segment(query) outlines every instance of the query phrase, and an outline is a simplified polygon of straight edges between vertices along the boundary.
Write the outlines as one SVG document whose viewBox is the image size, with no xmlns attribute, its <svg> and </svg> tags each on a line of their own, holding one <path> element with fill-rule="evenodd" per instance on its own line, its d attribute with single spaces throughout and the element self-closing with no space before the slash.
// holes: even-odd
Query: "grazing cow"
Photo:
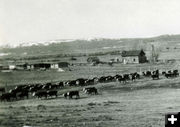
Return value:
<svg viewBox="0 0 180 127">
<path fill-rule="evenodd" d="M 63 82 L 59 82 L 58 86 L 59 88 L 63 88 L 64 87 L 64 83 Z"/>
<path fill-rule="evenodd" d="M 17 95 L 16 94 L 20 91 L 18 91 L 14 89 L 9 91 L 10 99 L 17 100 Z"/>
<path fill-rule="evenodd" d="M 11 99 L 11 94 L 9 93 L 4 93 L 0 96 L 0 100 L 3 101 L 10 101 Z"/>
<path fill-rule="evenodd" d="M 72 91 L 68 92 L 62 95 L 66 98 L 69 97 L 69 99 L 72 99 L 74 95 L 75 97 L 77 98 L 75 99 L 80 98 L 79 93 L 79 91 Z"/>
<path fill-rule="evenodd" d="M 102 83 L 106 82 L 106 78 L 107 77 L 103 76 L 99 78 L 99 82 Z"/>
<path fill-rule="evenodd" d="M 111 82 L 114 81 L 114 77 L 112 76 L 107 76 L 106 79 L 107 82 Z"/>
<path fill-rule="evenodd" d="M 165 75 L 166 73 L 166 71 L 164 71 L 163 70 L 162 75 Z"/>
<path fill-rule="evenodd" d="M 83 91 L 88 94 L 98 94 L 97 89 L 94 87 L 87 87 L 89 88 L 84 88 Z"/>
<path fill-rule="evenodd" d="M 43 89 L 47 90 L 51 89 L 51 87 L 52 83 L 47 83 L 44 85 L 43 86 L 41 89 Z"/>
<path fill-rule="evenodd" d="M 57 89 L 58 87 L 59 86 L 55 84 L 51 84 L 50 89 Z"/>
<path fill-rule="evenodd" d="M 58 95 L 57 96 L 58 91 L 56 90 L 49 90 L 51 91 L 47 91 L 47 95 L 51 97 L 53 96 L 57 97 Z"/>
<path fill-rule="evenodd" d="M 47 91 L 38 91 L 36 92 L 35 93 L 34 91 L 33 96 L 40 98 L 43 98 L 41 97 L 47 98 Z"/>
<path fill-rule="evenodd" d="M 118 74 L 113 77 L 117 82 L 118 78 L 122 78 L 122 75 L 118 75 Z"/>
<path fill-rule="evenodd" d="M 4 87 L 0 87 L 0 92 L 5 93 L 5 88 Z"/>
<path fill-rule="evenodd" d="M 86 85 L 94 85 L 95 84 L 94 79 L 87 79 L 85 82 Z"/>
<path fill-rule="evenodd" d="M 130 78 L 129 74 L 125 74 L 122 76 L 126 79 L 124 80 L 130 80 Z"/>
<path fill-rule="evenodd" d="M 121 84 L 121 82 L 126 83 L 126 81 L 125 77 L 124 77 L 120 75 L 121 76 L 117 77 L 117 82 L 118 80 Z"/>
<path fill-rule="evenodd" d="M 152 75 L 151 72 L 152 71 L 145 71 L 147 72 L 142 72 L 143 74 L 143 76 L 148 77 L 150 77 Z"/>
<path fill-rule="evenodd" d="M 80 78 L 76 80 L 76 84 L 80 86 L 84 86 L 85 85 L 85 81 L 88 79 Z"/>
<path fill-rule="evenodd" d="M 140 79 L 140 74 L 139 74 L 136 72 L 134 73 L 129 74 L 131 75 L 131 80 L 133 81 L 137 79 Z"/>
<path fill-rule="evenodd" d="M 36 84 L 34 85 L 29 88 L 29 92 L 35 92 L 39 90 L 43 89 L 43 87 L 46 87 L 44 85 L 40 84 Z"/>
<path fill-rule="evenodd" d="M 178 70 L 173 70 L 173 74 L 175 77 L 179 76 L 179 74 Z"/>
<path fill-rule="evenodd" d="M 153 80 L 155 79 L 159 79 L 159 70 L 155 70 L 155 72 L 154 70 L 151 76 Z"/>
<path fill-rule="evenodd" d="M 94 84 L 97 84 L 99 80 L 97 77 L 94 77 L 93 80 L 94 80 Z"/>
<path fill-rule="evenodd" d="M 65 81 L 63 84 L 63 86 L 76 86 L 76 80 L 73 80 L 69 81 Z"/>
<path fill-rule="evenodd" d="M 159 75 L 158 74 L 154 74 L 151 76 L 153 80 L 155 79 L 159 79 Z"/>
<path fill-rule="evenodd" d="M 3 101 L 10 101 L 16 99 L 17 101 L 16 93 L 12 92 L 7 92 L 9 93 L 4 93 L 0 96 L 0 100 Z"/>
<path fill-rule="evenodd" d="M 19 92 L 21 93 L 16 96 L 19 97 L 21 99 L 23 99 L 25 96 L 28 100 L 29 96 L 28 91 L 26 90 L 21 91 L 23 92 Z"/>
</svg>

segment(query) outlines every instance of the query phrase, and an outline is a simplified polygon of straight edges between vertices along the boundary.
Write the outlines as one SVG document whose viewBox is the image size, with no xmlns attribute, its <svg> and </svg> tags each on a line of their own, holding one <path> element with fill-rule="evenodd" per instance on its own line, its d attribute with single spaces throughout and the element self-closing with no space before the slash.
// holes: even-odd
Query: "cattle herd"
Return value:
<svg viewBox="0 0 180 127">
<path fill-rule="evenodd" d="M 156 71 L 148 71 L 142 72 L 142 75 L 136 72 L 135 73 L 125 74 L 119 75 L 121 74 L 117 74 L 114 76 L 107 76 L 95 77 L 91 79 L 80 78 L 75 80 L 63 81 L 55 83 L 36 84 L 24 85 L 19 85 L 10 90 L 6 92 L 4 87 L 1 87 L 0 90 L 1 95 L 0 98 L 1 101 L 12 101 L 24 99 L 28 99 L 29 97 L 30 96 L 36 98 L 46 98 L 44 99 L 55 97 L 55 98 L 59 96 L 58 91 L 68 86 L 79 86 L 83 87 L 82 91 L 87 94 L 94 94 L 94 95 L 98 94 L 98 90 L 94 87 L 85 87 L 89 85 L 94 85 L 98 83 L 104 83 L 113 82 L 117 81 L 123 84 L 130 81 L 134 81 L 143 77 L 150 77 L 154 80 L 155 79 L 159 79 L 159 74 L 160 76 L 159 70 L 154 70 Z M 68 97 L 69 99 L 76 98 L 76 99 L 81 97 L 80 96 L 78 89 L 77 91 L 69 91 L 65 93 L 61 94 L 67 99 Z M 162 74 L 167 78 L 171 78 L 179 76 L 178 70 L 167 71 L 169 72 L 163 71 Z"/>
</svg>

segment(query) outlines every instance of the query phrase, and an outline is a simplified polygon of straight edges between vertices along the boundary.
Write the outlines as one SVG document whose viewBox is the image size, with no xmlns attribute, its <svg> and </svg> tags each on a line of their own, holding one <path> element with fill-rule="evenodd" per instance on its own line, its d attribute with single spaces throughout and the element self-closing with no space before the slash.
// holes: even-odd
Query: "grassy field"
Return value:
<svg viewBox="0 0 180 127">
<path fill-rule="evenodd" d="M 41 100 L 32 98 L 27 100 L 23 100 L 12 102 L 6 102 L 0 103 L 0 125 L 3 127 L 19 127 L 25 125 L 36 127 L 45 127 L 49 126 L 54 127 L 80 127 L 84 126 L 91 127 L 108 127 L 112 126 L 119 127 L 136 127 L 134 126 L 143 127 L 160 127 L 164 126 L 165 113 L 170 112 L 177 112 L 179 108 L 180 102 L 179 98 L 180 96 L 180 91 L 179 87 L 180 79 L 179 77 L 174 79 L 165 79 L 163 78 L 158 81 L 156 80 L 152 81 L 151 79 L 142 79 L 138 81 L 134 82 L 128 82 L 125 86 L 116 82 L 103 84 L 96 84 L 100 95 L 93 95 L 89 96 L 81 92 L 80 94 L 81 98 L 76 100 L 76 99 L 67 100 L 62 97 L 61 92 L 63 91 L 59 91 L 59 97 L 55 99 L 43 99 Z M 81 88 L 75 88 L 80 90 Z"/>
<path fill-rule="evenodd" d="M 80 99 L 65 99 L 62 97 L 62 93 L 75 89 L 82 90 L 82 87 L 78 87 L 59 90 L 58 93 L 58 98 L 46 99 L 37 99 L 33 98 L 11 102 L 0 102 L 0 127 L 20 127 L 26 125 L 32 127 L 83 127 L 81 126 L 90 127 L 112 127 L 110 126 L 119 127 L 160 127 L 164 126 L 165 120 L 165 113 L 178 111 L 180 103 L 180 77 L 171 79 L 167 79 L 162 76 L 161 75 L 159 80 L 153 80 L 150 78 L 142 78 L 134 82 L 129 82 L 124 85 L 116 82 L 96 84 L 99 94 L 97 95 L 87 95 L 80 91 Z M 30 84 L 38 82 L 58 81 L 74 79 L 83 77 L 84 78 L 91 78 L 96 76 L 99 77 L 103 75 L 112 75 L 132 72 L 137 71 L 152 70 L 157 68 L 161 70 L 171 69 L 176 67 L 176 64 L 158 65 L 152 65 L 148 64 L 138 65 L 127 65 L 117 64 L 112 67 L 107 65 L 91 66 L 72 66 L 70 67 L 72 71 L 58 72 L 54 70 L 40 71 L 16 71 L 9 73 L 0 73 L 0 80 L 1 86 L 6 86 L 8 89 L 20 84 Z"/>
</svg>

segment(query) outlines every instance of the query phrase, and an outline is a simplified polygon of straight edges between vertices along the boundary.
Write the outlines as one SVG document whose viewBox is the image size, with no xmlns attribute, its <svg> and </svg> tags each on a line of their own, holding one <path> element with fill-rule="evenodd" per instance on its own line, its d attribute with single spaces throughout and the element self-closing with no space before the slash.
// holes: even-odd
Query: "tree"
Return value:
<svg viewBox="0 0 180 127">
<path fill-rule="evenodd" d="M 87 62 L 90 63 L 96 63 L 96 64 L 100 63 L 100 59 L 97 57 L 88 57 Z"/>
</svg>

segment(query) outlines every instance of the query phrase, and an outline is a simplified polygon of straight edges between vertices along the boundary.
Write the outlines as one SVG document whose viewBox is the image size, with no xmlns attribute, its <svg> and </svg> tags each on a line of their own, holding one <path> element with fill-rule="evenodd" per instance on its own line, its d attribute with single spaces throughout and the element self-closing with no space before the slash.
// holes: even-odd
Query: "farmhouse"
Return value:
<svg viewBox="0 0 180 127">
<path fill-rule="evenodd" d="M 122 60 L 124 64 L 131 63 L 143 63 L 147 62 L 147 60 L 145 52 L 142 50 L 132 50 L 130 51 L 123 51 L 122 54 Z"/>
</svg>

